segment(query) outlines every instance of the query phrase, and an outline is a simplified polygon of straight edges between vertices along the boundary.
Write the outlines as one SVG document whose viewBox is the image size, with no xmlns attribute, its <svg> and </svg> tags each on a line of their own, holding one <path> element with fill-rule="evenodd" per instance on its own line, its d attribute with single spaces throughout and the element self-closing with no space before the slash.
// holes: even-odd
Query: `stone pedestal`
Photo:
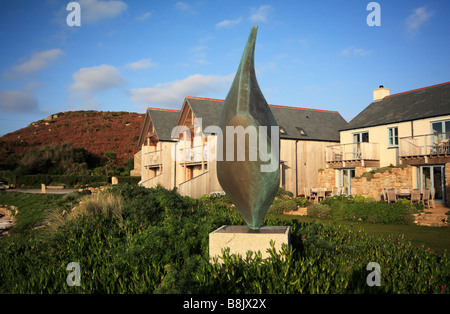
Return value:
<svg viewBox="0 0 450 314">
<path fill-rule="evenodd" d="M 278 253 L 281 251 L 282 244 L 289 245 L 290 230 L 290 226 L 266 226 L 262 227 L 256 232 L 252 230 L 247 226 L 228 226 L 224 225 L 209 234 L 209 255 L 211 260 L 215 257 L 222 257 L 222 250 L 228 248 L 230 249 L 230 254 L 236 254 L 244 258 L 249 250 L 255 252 L 260 251 L 263 259 L 270 256 L 266 251 L 271 248 L 270 242 L 274 241 L 274 247 Z M 219 262 L 221 262 L 222 258 L 219 258 Z"/>
</svg>

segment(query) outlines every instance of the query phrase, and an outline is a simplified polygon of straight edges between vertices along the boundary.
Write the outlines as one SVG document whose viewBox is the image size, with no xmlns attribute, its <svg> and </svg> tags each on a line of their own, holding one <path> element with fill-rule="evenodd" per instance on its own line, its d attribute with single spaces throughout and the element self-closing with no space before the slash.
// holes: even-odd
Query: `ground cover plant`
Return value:
<svg viewBox="0 0 450 314">
<path fill-rule="evenodd" d="M 86 195 L 80 193 L 47 200 L 53 207 L 47 207 L 43 215 L 35 216 L 14 235 L 0 238 L 0 293 L 445 293 L 449 293 L 450 273 L 450 260 L 448 255 L 423 247 L 418 247 L 401 238 L 375 237 L 344 225 L 315 222 L 301 222 L 295 219 L 282 219 L 269 214 L 264 223 L 268 225 L 287 225 L 291 227 L 291 245 L 280 252 L 271 251 L 272 258 L 262 261 L 259 254 L 250 254 L 242 259 L 224 252 L 224 264 L 210 263 L 208 253 L 208 234 L 222 225 L 240 224 L 244 223 L 226 196 L 216 195 L 193 199 L 159 187 L 151 189 L 121 184 L 98 194 Z M 381 286 L 368 286 L 366 280 L 369 273 L 366 268 L 371 261 L 381 266 Z M 66 268 L 70 262 L 79 263 L 81 273 L 80 286 L 70 286 L 65 282 L 70 272 Z M 18 207 L 24 213 L 34 207 L 29 203 Z M 50 227 L 31 229 L 36 226 L 49 223 Z M 9 197 L 2 193 L 0 197 Z"/>
<path fill-rule="evenodd" d="M 414 223 L 414 218 L 413 214 L 417 214 L 424 206 L 420 204 L 412 204 L 407 200 L 401 200 L 397 203 L 388 203 L 380 201 L 376 201 L 371 197 L 366 198 L 360 195 L 353 196 L 341 195 L 326 198 L 318 204 L 314 204 L 308 207 L 307 212 L 308 216 L 312 217 L 327 218 L 331 218 L 335 220 L 352 220 L 365 221 L 377 223 L 410 224 Z"/>
</svg>

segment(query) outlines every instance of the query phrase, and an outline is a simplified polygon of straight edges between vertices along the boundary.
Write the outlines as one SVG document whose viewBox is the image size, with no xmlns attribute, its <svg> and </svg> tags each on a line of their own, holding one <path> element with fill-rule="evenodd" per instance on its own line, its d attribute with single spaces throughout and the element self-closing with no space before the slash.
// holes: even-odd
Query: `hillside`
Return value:
<svg viewBox="0 0 450 314">
<path fill-rule="evenodd" d="M 91 153 L 100 156 L 104 152 L 114 151 L 117 156 L 117 164 L 122 165 L 138 151 L 136 145 L 144 118 L 144 114 L 125 112 L 74 111 L 69 111 L 52 115 L 44 119 L 32 123 L 26 127 L 11 133 L 9 133 L 0 138 L 0 143 L 4 142 L 0 154 L 0 158 L 13 153 L 18 156 L 24 152 L 45 145 L 64 143 L 71 142 L 74 147 L 83 147 Z"/>
</svg>

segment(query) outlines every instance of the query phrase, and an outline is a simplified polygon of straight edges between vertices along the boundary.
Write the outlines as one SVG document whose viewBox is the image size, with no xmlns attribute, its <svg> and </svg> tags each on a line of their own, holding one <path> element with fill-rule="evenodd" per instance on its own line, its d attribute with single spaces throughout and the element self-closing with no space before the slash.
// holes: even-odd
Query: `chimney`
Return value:
<svg viewBox="0 0 450 314">
<path fill-rule="evenodd" d="M 390 95 L 390 89 L 384 88 L 383 84 L 382 86 L 381 84 L 378 89 L 374 89 L 373 92 L 373 101 L 377 101 L 381 100 L 385 97 Z"/>
</svg>

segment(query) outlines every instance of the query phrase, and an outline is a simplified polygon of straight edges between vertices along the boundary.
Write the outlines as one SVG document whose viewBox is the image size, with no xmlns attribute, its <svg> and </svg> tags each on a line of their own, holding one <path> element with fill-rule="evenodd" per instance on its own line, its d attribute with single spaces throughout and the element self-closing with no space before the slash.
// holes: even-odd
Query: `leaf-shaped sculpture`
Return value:
<svg viewBox="0 0 450 314">
<path fill-rule="evenodd" d="M 217 174 L 219 182 L 246 222 L 251 229 L 259 229 L 264 218 L 276 195 L 280 181 L 279 156 L 279 131 L 277 123 L 257 83 L 254 66 L 254 55 L 257 26 L 253 26 L 250 33 L 239 67 L 231 87 L 222 108 L 218 123 L 223 135 L 222 150 L 222 160 L 217 159 Z M 236 157 L 236 153 L 243 147 L 238 147 L 241 143 L 235 139 L 235 135 L 240 136 L 248 136 L 245 140 L 245 160 L 241 161 Z M 250 139 L 256 132 L 258 145 Z M 267 171 L 268 164 L 273 166 Z M 235 148 L 231 155 L 230 148 Z M 235 146 L 227 146 L 230 142 Z M 236 132 L 228 132 L 232 130 Z"/>
</svg>

